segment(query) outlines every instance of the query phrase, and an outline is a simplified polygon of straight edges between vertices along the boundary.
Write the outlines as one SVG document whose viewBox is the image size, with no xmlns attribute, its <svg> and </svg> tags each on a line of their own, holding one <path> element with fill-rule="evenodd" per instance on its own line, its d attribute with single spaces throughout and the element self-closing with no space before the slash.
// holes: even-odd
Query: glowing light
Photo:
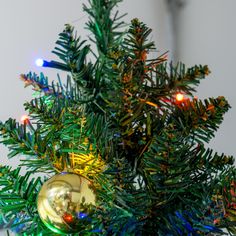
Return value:
<svg viewBox="0 0 236 236">
<path fill-rule="evenodd" d="M 180 93 L 177 93 L 176 96 L 176 101 L 178 102 L 182 102 L 184 99 L 184 95 Z"/>
<path fill-rule="evenodd" d="M 86 213 L 84 213 L 80 212 L 79 214 L 78 212 L 78 218 L 81 219 L 82 219 L 88 216 Z"/>
<path fill-rule="evenodd" d="M 38 67 L 42 67 L 44 64 L 44 60 L 40 58 L 38 58 L 35 62 L 35 63 Z"/>
<path fill-rule="evenodd" d="M 27 115 L 23 115 L 21 118 L 21 121 L 24 125 L 24 123 L 28 123 L 29 121 L 29 117 Z"/>
<path fill-rule="evenodd" d="M 70 214 L 66 213 L 63 215 L 63 219 L 68 223 L 72 223 L 73 221 L 73 216 Z"/>
</svg>

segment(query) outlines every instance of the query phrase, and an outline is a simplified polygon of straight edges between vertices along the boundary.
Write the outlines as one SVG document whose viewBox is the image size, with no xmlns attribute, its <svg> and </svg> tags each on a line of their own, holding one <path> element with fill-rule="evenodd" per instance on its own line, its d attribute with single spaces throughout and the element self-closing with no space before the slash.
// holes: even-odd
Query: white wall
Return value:
<svg viewBox="0 0 236 236">
<path fill-rule="evenodd" d="M 210 146 L 220 153 L 223 152 L 227 154 L 236 156 L 235 136 L 236 130 L 236 75 L 235 71 L 236 39 L 236 26 L 235 28 L 236 16 L 235 12 L 236 6 L 236 0 L 185 0 L 186 4 L 184 8 L 179 11 L 177 29 L 177 37 L 178 59 L 185 62 L 187 65 L 202 64 L 208 64 L 212 72 L 208 79 L 202 82 L 198 90 L 198 98 L 216 97 L 223 94 L 228 100 L 232 107 L 226 115 L 224 120 L 214 139 L 211 141 Z"/>
</svg>

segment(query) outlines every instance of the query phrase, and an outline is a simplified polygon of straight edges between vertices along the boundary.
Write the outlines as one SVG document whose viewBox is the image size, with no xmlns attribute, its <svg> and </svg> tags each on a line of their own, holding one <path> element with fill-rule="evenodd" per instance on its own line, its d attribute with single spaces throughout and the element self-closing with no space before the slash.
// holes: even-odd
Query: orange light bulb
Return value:
<svg viewBox="0 0 236 236">
<path fill-rule="evenodd" d="M 30 118 L 26 115 L 24 115 L 21 117 L 21 121 L 24 125 L 24 123 L 28 123 L 29 119 Z"/>
<path fill-rule="evenodd" d="M 177 93 L 176 96 L 176 101 L 178 102 L 182 102 L 184 99 L 184 95 L 180 93 Z"/>
</svg>

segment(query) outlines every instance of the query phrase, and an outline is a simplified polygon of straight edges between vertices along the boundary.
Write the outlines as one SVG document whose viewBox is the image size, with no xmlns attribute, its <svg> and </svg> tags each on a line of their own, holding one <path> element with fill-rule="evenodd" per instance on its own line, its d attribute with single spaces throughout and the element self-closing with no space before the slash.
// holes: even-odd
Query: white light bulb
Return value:
<svg viewBox="0 0 236 236">
<path fill-rule="evenodd" d="M 38 67 L 42 67 L 44 63 L 44 60 L 40 58 L 36 60 L 35 63 Z"/>
</svg>

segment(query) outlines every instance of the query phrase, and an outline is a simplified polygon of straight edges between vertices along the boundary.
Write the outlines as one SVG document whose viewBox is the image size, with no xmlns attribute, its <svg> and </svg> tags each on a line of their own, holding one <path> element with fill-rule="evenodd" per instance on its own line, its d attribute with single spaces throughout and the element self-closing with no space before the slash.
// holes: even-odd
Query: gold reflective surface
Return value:
<svg viewBox="0 0 236 236">
<path fill-rule="evenodd" d="M 45 182 L 42 187 L 38 195 L 37 204 L 38 212 L 43 223 L 54 232 L 63 234 L 65 233 L 76 232 L 78 225 L 79 221 L 87 217 L 89 210 L 89 204 L 95 205 L 96 197 L 93 190 L 91 186 L 91 182 L 84 177 L 73 173 L 62 172 L 62 173 L 54 176 Z"/>
</svg>

